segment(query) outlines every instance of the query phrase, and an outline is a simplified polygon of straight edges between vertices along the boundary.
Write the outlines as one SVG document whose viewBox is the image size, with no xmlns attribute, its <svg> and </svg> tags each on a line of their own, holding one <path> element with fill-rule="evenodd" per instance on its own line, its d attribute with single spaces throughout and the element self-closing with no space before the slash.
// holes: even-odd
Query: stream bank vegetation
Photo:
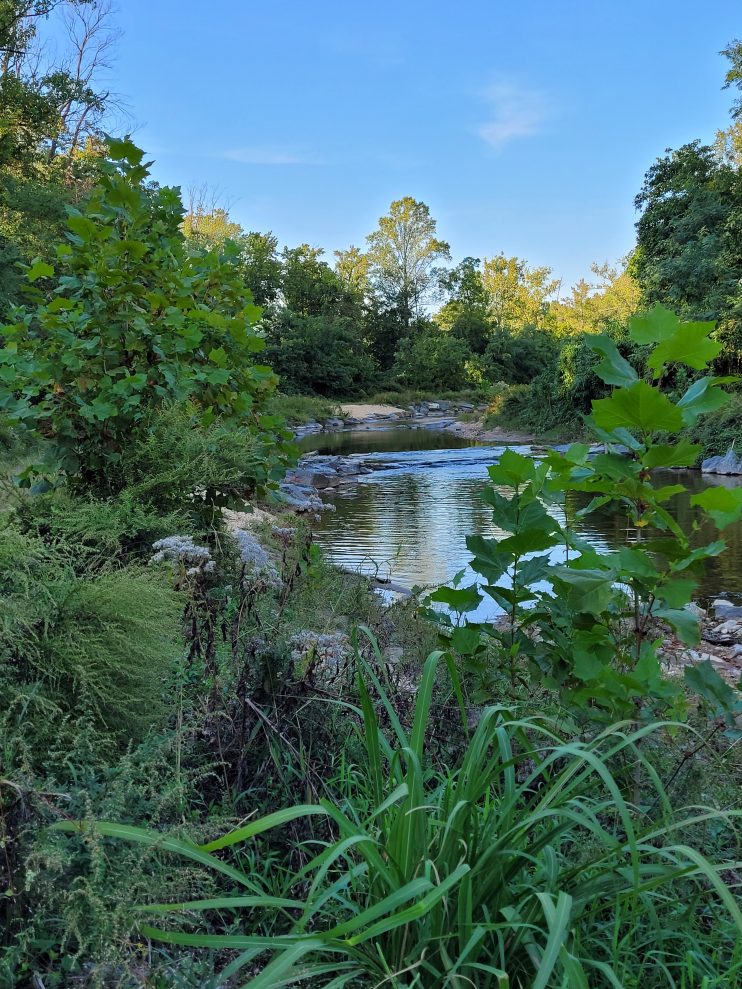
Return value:
<svg viewBox="0 0 742 989">
<path fill-rule="evenodd" d="M 665 625 L 690 643 L 698 622 L 683 606 L 692 598 L 695 567 L 724 548 L 721 538 L 693 550 L 665 507 L 677 485 L 653 486 L 652 470 L 691 463 L 698 450 L 677 433 L 726 401 L 729 379 L 705 370 L 720 352 L 709 323 L 685 322 L 661 306 L 631 324 L 630 334 L 645 356 L 636 369 L 606 335 L 593 340 L 607 397 L 594 401 L 591 424 L 607 450 L 592 460 L 579 444 L 540 463 L 508 452 L 493 469 L 489 500 L 505 538 L 469 541 L 481 586 L 444 588 L 432 596 L 446 614 L 409 600 L 386 608 L 362 578 L 333 570 L 312 543 L 311 520 L 285 511 L 277 484 L 296 454 L 273 408 L 277 378 L 263 360 L 258 311 L 222 253 L 185 247 L 178 196 L 150 186 L 140 151 L 128 142 L 112 142 L 89 204 L 69 214 L 69 235 L 53 261 L 29 265 L 30 299 L 3 328 L 3 407 L 16 443 L 34 454 L 5 486 L 0 536 L 1 832 L 3 886 L 0 973 L 8 985 L 223 986 L 654 986 L 719 987 L 735 983 L 740 969 L 739 690 L 706 665 L 669 676 L 658 650 Z M 624 511 L 641 539 L 615 554 L 598 555 L 550 517 L 543 506 L 573 490 Z M 742 513 L 735 489 L 711 488 L 696 503 L 721 530 Z M 507 630 L 465 622 L 480 593 L 490 594 L 510 617 Z M 676 401 L 665 392 L 687 369 L 696 375 Z"/>
<path fill-rule="evenodd" d="M 698 621 L 688 607 L 702 560 L 723 551 L 723 532 L 742 512 L 739 490 L 713 487 L 694 497 L 700 520 L 720 532 L 693 548 L 666 508 L 678 485 L 659 483 L 653 471 L 696 463 L 701 444 L 722 443 L 739 428 L 738 259 L 738 163 L 734 131 L 713 151 L 690 145 L 653 167 L 640 197 L 639 247 L 624 270 L 597 269 L 598 287 L 584 285 L 559 303 L 552 273 L 502 255 L 441 270 L 450 253 L 425 205 L 409 197 L 394 202 L 363 250 L 339 251 L 332 266 L 307 244 L 281 251 L 273 234 L 245 233 L 217 209 L 184 208 L 178 191 L 154 184 L 142 151 L 128 140 L 103 140 L 99 127 L 106 97 L 62 72 L 35 75 L 24 53 L 50 4 L 11 0 L 0 28 L 2 102 L 13 107 L 0 149 L 0 449 L 7 469 L 0 500 L 0 985 L 27 987 L 387 986 L 414 989 L 615 987 L 725 989 L 741 980 L 740 689 L 706 664 L 669 670 L 661 646 L 669 628 L 688 645 L 698 640 Z M 386 607 L 362 578 L 328 566 L 312 540 L 312 518 L 288 511 L 278 484 L 298 456 L 285 420 L 324 416 L 341 399 L 386 390 L 390 396 L 490 395 L 497 382 L 507 410 L 592 430 L 606 449 L 595 458 L 580 444 L 536 462 L 508 452 L 493 469 L 487 498 L 504 537 L 469 543 L 479 582 Z M 598 554 L 545 509 L 574 492 L 623 514 L 637 538 L 617 553 Z M 700 233 L 683 250 L 702 250 L 707 283 L 683 295 L 683 269 L 662 217 L 687 208 Z M 483 593 L 503 608 L 506 624 L 484 625 L 466 620 Z M 401 266 L 397 230 L 413 235 L 417 251 Z M 707 237 L 700 217 L 711 196 L 719 226 Z"/>
</svg>

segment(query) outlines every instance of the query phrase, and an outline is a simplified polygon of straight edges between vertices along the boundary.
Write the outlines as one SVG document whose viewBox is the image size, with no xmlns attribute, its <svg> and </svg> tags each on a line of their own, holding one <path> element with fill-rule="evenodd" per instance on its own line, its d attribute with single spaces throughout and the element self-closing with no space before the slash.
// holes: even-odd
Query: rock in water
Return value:
<svg viewBox="0 0 742 989">
<path fill-rule="evenodd" d="M 702 462 L 701 467 L 702 473 L 706 473 L 726 475 L 742 475 L 742 457 L 737 455 L 732 447 L 722 456 L 715 456 L 708 458 Z"/>
</svg>

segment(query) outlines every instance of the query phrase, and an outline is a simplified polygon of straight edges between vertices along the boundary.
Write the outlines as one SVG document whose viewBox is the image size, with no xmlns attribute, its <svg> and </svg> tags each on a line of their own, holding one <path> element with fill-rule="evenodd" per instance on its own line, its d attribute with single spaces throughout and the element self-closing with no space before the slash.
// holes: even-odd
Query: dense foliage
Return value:
<svg viewBox="0 0 742 989">
<path fill-rule="evenodd" d="M 615 987 L 726 989 L 742 977 L 739 690 L 705 662 L 668 677 L 662 649 L 671 636 L 690 647 L 700 633 L 690 602 L 699 566 L 725 549 L 720 533 L 742 515 L 741 489 L 713 486 L 692 497 L 698 530 L 684 531 L 669 510 L 681 487 L 654 472 L 695 463 L 702 448 L 723 453 L 740 435 L 742 412 L 729 370 L 739 369 L 740 105 L 713 150 L 692 142 L 652 166 L 639 195 L 638 248 L 620 269 L 603 265 L 566 295 L 550 270 L 501 253 L 444 268 L 451 254 L 426 204 L 408 196 L 393 202 L 365 244 L 334 252 L 335 264 L 310 244 L 281 248 L 273 233 L 247 232 L 206 195 L 159 187 L 130 139 L 103 139 L 113 102 L 98 77 L 111 9 L 104 0 L 0 0 L 0 872 L 0 984 L 28 989 L 73 987 L 380 986 L 414 989 Z M 539 459 L 503 452 L 485 494 L 498 537 L 469 539 L 478 584 L 453 587 L 386 606 L 365 580 L 330 567 L 313 542 L 311 519 L 288 512 L 279 483 L 296 455 L 282 421 L 338 414 L 334 400 L 383 388 L 493 397 L 493 412 L 540 429 L 591 430 L 603 451 L 579 443 Z M 634 537 L 617 552 L 602 553 L 575 537 L 573 520 L 602 508 Z M 75 58 L 47 64 L 39 32 L 48 16 L 65 9 Z M 466 621 L 485 594 L 506 614 L 501 624 Z M 742 83 L 742 45 L 728 47 L 728 86 Z"/>
</svg>

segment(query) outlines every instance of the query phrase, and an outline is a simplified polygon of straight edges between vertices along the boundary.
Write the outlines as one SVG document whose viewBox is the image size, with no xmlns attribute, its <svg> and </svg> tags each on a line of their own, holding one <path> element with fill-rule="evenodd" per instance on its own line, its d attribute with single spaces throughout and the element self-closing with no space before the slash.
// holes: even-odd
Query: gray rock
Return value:
<svg viewBox="0 0 742 989">
<path fill-rule="evenodd" d="M 401 662 L 404 657 L 404 651 L 402 647 L 394 646 L 389 646 L 383 650 L 383 657 L 386 662 L 392 664 L 397 664 Z"/>
<path fill-rule="evenodd" d="M 707 613 L 706 611 L 694 602 L 690 602 L 684 606 L 684 610 L 688 611 L 693 615 L 700 620 L 701 619 L 706 617 Z"/>
<path fill-rule="evenodd" d="M 742 475 L 742 458 L 737 455 L 732 447 L 722 456 L 714 456 L 702 461 L 701 468 L 702 473 L 718 474 L 725 475 Z"/>
<path fill-rule="evenodd" d="M 742 644 L 737 644 L 732 648 L 731 653 L 731 657 L 737 659 L 742 658 Z"/>
<path fill-rule="evenodd" d="M 279 486 L 279 490 L 283 499 L 290 507 L 299 512 L 320 511 L 327 507 L 321 500 L 313 487 L 284 481 Z"/>
<path fill-rule="evenodd" d="M 323 425 L 325 431 L 339 431 L 345 428 L 345 421 L 340 418 L 331 418 L 324 421 Z"/>
<path fill-rule="evenodd" d="M 460 402 L 457 406 L 459 410 L 464 411 L 474 411 L 474 405 L 470 403 L 464 402 Z"/>
</svg>

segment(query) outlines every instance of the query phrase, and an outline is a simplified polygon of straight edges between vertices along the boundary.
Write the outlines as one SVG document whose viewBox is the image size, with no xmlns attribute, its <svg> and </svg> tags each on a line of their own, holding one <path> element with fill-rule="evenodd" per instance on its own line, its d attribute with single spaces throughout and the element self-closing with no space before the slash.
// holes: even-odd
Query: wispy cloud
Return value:
<svg viewBox="0 0 742 989">
<path fill-rule="evenodd" d="M 244 147 L 226 150 L 216 155 L 220 158 L 245 164 L 254 165 L 299 165 L 320 164 L 320 159 L 315 154 L 306 154 L 269 147 Z"/>
<path fill-rule="evenodd" d="M 486 90 L 483 96 L 490 109 L 489 119 L 481 124 L 477 129 L 479 136 L 496 151 L 500 151 L 513 141 L 539 134 L 552 109 L 548 98 L 541 92 L 523 88 L 511 83 L 496 83 Z"/>
</svg>

